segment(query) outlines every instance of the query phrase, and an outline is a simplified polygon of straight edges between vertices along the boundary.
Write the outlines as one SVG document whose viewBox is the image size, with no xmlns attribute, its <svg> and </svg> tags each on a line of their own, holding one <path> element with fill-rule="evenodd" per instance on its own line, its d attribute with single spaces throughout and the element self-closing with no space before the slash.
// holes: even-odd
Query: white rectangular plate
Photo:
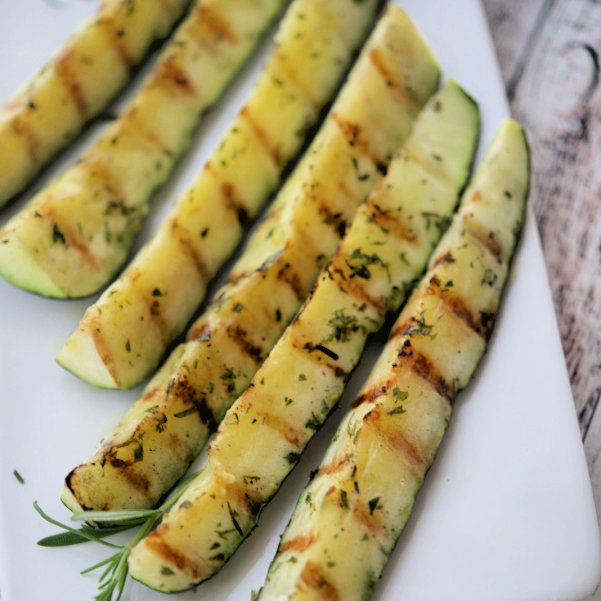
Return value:
<svg viewBox="0 0 601 601">
<path fill-rule="evenodd" d="M 461 396 L 444 445 L 421 493 L 413 516 L 374 596 L 381 601 L 533 601 L 537 600 L 576 601 L 592 591 L 600 576 L 599 534 L 589 480 L 535 226 L 530 215 L 490 351 L 472 387 Z M 97 391 L 59 368 L 52 360 L 79 319 L 89 301 L 51 301 L 29 295 L 0 281 L 0 396 L 2 423 L 0 438 L 0 588 L 3 601 L 92 599 L 96 586 L 96 575 L 80 576 L 79 571 L 106 556 L 104 548 L 85 545 L 52 550 L 35 546 L 38 539 L 56 530 L 35 515 L 31 504 L 36 498 L 48 513 L 66 522 L 68 513 L 58 500 L 65 473 L 86 457 L 140 392 Z M 500 120 L 509 113 L 483 13 L 477 0 L 406 0 L 401 3 L 420 26 L 448 76 L 457 80 L 479 101 L 482 111 L 482 148 L 489 142 Z M 2 4 L 0 16 L 0 97 L 6 97 L 24 78 L 35 71 L 81 20 L 94 11 L 96 4 L 80 0 L 27 0 Z M 192 592 L 182 593 L 177 599 L 249 600 L 251 590 L 260 588 L 281 531 L 310 470 L 317 465 L 341 413 L 337 411 L 306 453 L 305 458 L 261 518 L 261 525 L 217 577 Z M 199 168 L 243 98 L 269 47 L 264 44 L 258 57 L 229 92 L 227 100 L 204 124 L 193 152 L 179 168 L 175 178 L 156 198 L 155 212 L 143 235 L 147 238 L 172 199 Z M 344 400 L 347 406 L 377 353 L 377 343 L 372 342 Z M 164 601 L 166 597 L 137 584 L 128 585 L 124 600 Z M 17 211 L 23 200 L 2 211 L 2 219 Z M 22 486 L 12 474 L 15 468 L 26 480 Z M 72 153 L 58 162 L 64 165 L 73 157 Z"/>
</svg>

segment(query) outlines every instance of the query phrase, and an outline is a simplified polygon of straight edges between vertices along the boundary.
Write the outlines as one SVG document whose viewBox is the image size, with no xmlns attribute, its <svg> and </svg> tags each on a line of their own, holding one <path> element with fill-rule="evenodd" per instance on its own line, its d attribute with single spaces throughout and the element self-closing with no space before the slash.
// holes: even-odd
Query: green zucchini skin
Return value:
<svg viewBox="0 0 601 601">
<path fill-rule="evenodd" d="M 0 207 L 31 182 L 37 174 L 58 152 L 72 141 L 86 124 L 103 110 L 130 79 L 133 68 L 141 62 L 155 42 L 165 37 L 190 4 L 190 0 L 137 0 L 133 2 L 125 0 L 104 0 L 93 18 L 72 35 L 45 66 L 15 94 L 6 100 L 0 111 Z"/>
<path fill-rule="evenodd" d="M 125 107 L 118 119 L 106 127 L 99 138 L 90 145 L 74 163 L 35 195 L 26 206 L 0 229 L 0 275 L 15 285 L 40 295 L 57 298 L 73 298 L 84 297 L 96 292 L 110 280 L 126 260 L 149 208 L 153 193 L 170 175 L 178 159 L 191 142 L 193 133 L 201 117 L 218 99 L 252 52 L 266 29 L 283 7 L 286 0 L 199 0 L 163 50 L 155 67 L 140 90 Z"/>
<path fill-rule="evenodd" d="M 368 335 L 381 327 L 387 312 L 399 307 L 413 279 L 422 272 L 465 183 L 477 141 L 479 126 L 478 107 L 456 84 L 450 83 L 429 101 L 399 155 L 391 163 L 388 173 L 365 204 L 360 206 L 338 252 L 321 273 L 315 289 L 244 392 L 229 409 L 210 446 L 207 465 L 170 512 L 165 515 L 160 526 L 133 549 L 129 561 L 131 576 L 160 591 L 176 591 L 193 586 L 216 573 L 255 526 L 261 507 L 271 499 L 298 460 L 299 455 L 341 397 L 347 378 L 358 362 Z"/>
<path fill-rule="evenodd" d="M 529 152 L 524 132 L 518 124 L 509 120 L 502 125 L 464 197 L 457 216 L 430 261 L 429 269 L 394 325 L 389 340 L 353 406 L 342 421 L 317 472 L 300 497 L 258 597 L 262 601 L 304 601 L 322 599 L 326 589 L 332 598 L 356 601 L 368 600 L 409 517 L 417 494 L 434 459 L 450 419 L 456 394 L 468 385 L 486 349 L 523 221 L 529 186 Z"/>
<path fill-rule="evenodd" d="M 129 388 L 139 383 L 156 368 L 173 339 L 183 331 L 205 295 L 208 283 L 240 244 L 248 218 L 255 218 L 278 185 L 286 165 L 301 149 L 309 128 L 316 124 L 323 109 L 334 94 L 374 21 L 379 1 L 371 0 L 357 4 L 351 0 L 299 0 L 292 4 L 280 27 L 274 49 L 246 104 L 237 116 L 203 168 L 180 198 L 154 237 L 133 260 L 128 268 L 87 311 L 59 354 L 58 362 L 77 376 L 97 386 L 111 388 Z"/>
<path fill-rule="evenodd" d="M 190 329 L 187 342 L 177 347 L 113 432 L 104 438 L 99 451 L 68 474 L 62 500 L 73 509 L 152 508 L 184 473 L 239 394 L 246 389 L 257 370 L 308 295 L 324 262 L 335 253 L 344 227 L 381 178 L 381 170 L 405 140 L 416 117 L 428 98 L 437 90 L 438 66 L 409 20 L 399 18 L 383 20 L 365 48 L 322 127 L 301 162 L 282 189 L 231 272 L 228 282 L 217 294 L 215 299 Z M 400 95 L 390 88 L 370 58 L 374 50 L 396 67 L 389 74 L 412 84 L 413 95 Z M 415 49 L 396 47 L 390 43 L 397 38 L 414 39 Z M 349 143 L 350 124 L 361 133 L 362 144 Z M 382 120 L 381 114 L 395 114 L 394 121 Z"/>
</svg>

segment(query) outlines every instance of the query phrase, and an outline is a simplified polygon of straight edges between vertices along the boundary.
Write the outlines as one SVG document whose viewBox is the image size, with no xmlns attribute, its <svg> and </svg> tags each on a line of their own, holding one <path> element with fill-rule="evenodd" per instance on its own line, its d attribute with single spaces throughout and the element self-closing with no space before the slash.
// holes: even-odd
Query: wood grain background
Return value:
<svg viewBox="0 0 601 601">
<path fill-rule="evenodd" d="M 601 1 L 594 0 L 483 0 L 496 48 L 513 114 L 527 128 L 532 149 L 533 183 L 531 200 L 540 233 L 566 360 L 595 494 L 597 512 L 601 522 L 601 126 L 601 94 L 600 71 L 601 41 Z M 601 601 L 601 588 L 589 600 Z"/>
</svg>

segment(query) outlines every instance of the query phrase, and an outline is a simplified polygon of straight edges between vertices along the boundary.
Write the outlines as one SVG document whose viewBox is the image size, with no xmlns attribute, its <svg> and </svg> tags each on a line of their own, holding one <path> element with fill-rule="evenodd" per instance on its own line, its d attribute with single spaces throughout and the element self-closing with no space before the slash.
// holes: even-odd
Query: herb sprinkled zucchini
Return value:
<svg viewBox="0 0 601 601">
<path fill-rule="evenodd" d="M 132 70 L 144 58 L 153 42 L 165 37 L 190 4 L 190 0 L 103 0 L 95 16 L 75 33 L 42 69 L 14 95 L 6 100 L 0 111 L 0 206 L 24 188 L 56 153 L 70 143 L 86 123 L 102 111 L 130 79 Z"/>
<path fill-rule="evenodd" d="M 261 508 L 268 502 L 297 462 L 300 454 L 341 396 L 350 373 L 357 364 L 368 334 L 380 328 L 387 312 L 397 308 L 414 278 L 421 273 L 453 210 L 468 175 L 478 133 L 478 109 L 474 102 L 453 82 L 428 102 L 399 156 L 392 161 L 388 173 L 366 204 L 360 206 L 335 258 L 321 272 L 316 288 L 243 394 L 228 411 L 209 449 L 208 464 L 154 531 L 133 549 L 129 561 L 131 576 L 160 591 L 174 591 L 189 588 L 216 573 L 255 526 Z"/>
<path fill-rule="evenodd" d="M 409 18 L 397 7 L 391 8 L 381 20 L 310 149 L 276 199 L 267 216 L 250 241 L 215 300 L 191 328 L 187 342 L 178 347 L 111 435 L 105 438 L 94 456 L 70 472 L 62 498 L 71 509 L 152 508 L 183 474 L 231 404 L 245 388 L 311 290 L 322 264 L 334 254 L 346 225 L 359 204 L 369 194 L 406 136 L 420 109 L 436 89 L 439 68 Z M 374 54 L 393 67 L 384 75 L 373 60 Z M 412 95 L 399 93 L 399 85 L 411 85 Z M 381 114 L 394 115 L 394 119 L 381 119 Z M 402 38 L 404 45 L 392 43 Z"/>
<path fill-rule="evenodd" d="M 30 203 L 0 230 L 0 274 L 16 285 L 41 295 L 60 298 L 85 296 L 97 291 L 112 277 L 126 259 L 149 207 L 152 194 L 168 177 L 180 155 L 188 146 L 200 117 L 219 97 L 255 47 L 261 35 L 284 5 L 286 0 L 199 0 L 162 53 L 159 61 L 139 92 L 127 105 L 118 119 L 104 130 L 100 138 L 89 147 L 75 163 L 34 196 Z"/>
<path fill-rule="evenodd" d="M 331 592 L 328 598 L 361 601 L 368 599 L 411 513 L 415 498 L 433 461 L 450 418 L 455 397 L 469 382 L 485 351 L 497 313 L 517 239 L 522 225 L 529 183 L 528 149 L 522 128 L 513 121 L 504 123 L 465 195 L 460 211 L 431 259 L 429 269 L 393 327 L 390 339 L 355 403 L 341 423 L 318 471 L 301 495 L 267 575 L 266 583 L 258 598 L 263 601 L 324 599 L 323 590 Z"/>
<path fill-rule="evenodd" d="M 295 0 L 282 23 L 272 55 L 248 100 L 199 174 L 182 196 L 154 238 L 144 247 L 125 272 L 86 313 L 58 357 L 59 363 L 83 379 L 101 387 L 126 388 L 136 385 L 157 366 L 169 343 L 183 330 L 204 297 L 207 284 L 239 244 L 247 219 L 255 217 L 277 186 L 285 166 L 301 148 L 309 127 L 315 124 L 321 111 L 338 86 L 356 51 L 367 35 L 379 1 L 369 0 L 358 4 L 352 0 Z"/>
</svg>

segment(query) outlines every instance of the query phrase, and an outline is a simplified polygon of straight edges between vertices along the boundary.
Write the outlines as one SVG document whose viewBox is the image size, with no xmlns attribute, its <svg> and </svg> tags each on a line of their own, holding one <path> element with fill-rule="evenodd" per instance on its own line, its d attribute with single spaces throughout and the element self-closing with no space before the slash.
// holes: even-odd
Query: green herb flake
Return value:
<svg viewBox="0 0 601 601">
<path fill-rule="evenodd" d="M 285 405 L 287 406 L 291 405 L 294 401 L 293 399 L 287 396 L 285 396 L 284 399 Z"/>
<path fill-rule="evenodd" d="M 306 381 L 307 379 L 306 375 L 303 373 L 299 373 L 298 378 L 299 381 Z"/>
<path fill-rule="evenodd" d="M 192 406 L 175 414 L 174 415 L 175 418 L 181 418 L 185 417 L 194 413 L 196 413 L 196 406 Z"/>
<path fill-rule="evenodd" d="M 25 484 L 25 481 L 21 474 L 15 469 L 13 470 L 13 474 L 16 480 L 21 484 Z"/>
<path fill-rule="evenodd" d="M 56 223 L 54 223 L 52 229 L 52 242 L 55 243 L 60 243 L 64 245 L 66 245 L 66 239 L 63 233 L 60 229 Z"/>
<path fill-rule="evenodd" d="M 492 287 L 496 282 L 498 277 L 496 273 L 491 269 L 487 268 L 484 272 L 481 282 L 482 286 L 483 285 L 485 284 Z"/>
<path fill-rule="evenodd" d="M 167 566 L 161 566 L 161 570 L 160 571 L 161 575 L 170 576 L 170 575 L 174 575 L 175 573 L 172 569 Z"/>
<path fill-rule="evenodd" d="M 348 500 L 348 496 L 346 491 L 342 489 L 340 489 L 340 499 L 341 507 L 345 509 L 349 509 Z"/>
<path fill-rule="evenodd" d="M 380 497 L 378 496 L 369 500 L 368 505 L 370 515 L 373 515 L 374 511 L 378 510 L 376 509 L 381 509 L 381 505 L 380 507 L 379 504 Z"/>
<path fill-rule="evenodd" d="M 395 398 L 395 401 L 405 401 L 408 397 L 408 391 L 405 390 L 401 390 L 398 386 L 395 386 L 392 391 Z"/>
<path fill-rule="evenodd" d="M 125 349 L 129 354 L 131 351 L 131 344 L 129 339 L 128 338 L 125 344 Z"/>
</svg>

